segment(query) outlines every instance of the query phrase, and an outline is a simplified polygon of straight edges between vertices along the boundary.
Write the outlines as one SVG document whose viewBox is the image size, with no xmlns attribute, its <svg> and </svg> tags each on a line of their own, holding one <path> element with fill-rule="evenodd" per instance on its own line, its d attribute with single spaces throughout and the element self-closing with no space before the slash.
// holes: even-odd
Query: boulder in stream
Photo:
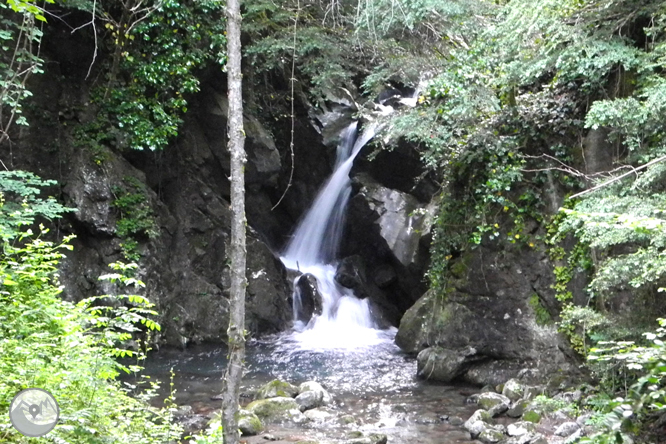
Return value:
<svg viewBox="0 0 666 444">
<path fill-rule="evenodd" d="M 297 319 L 305 323 L 309 322 L 312 317 L 315 316 L 321 315 L 323 307 L 323 301 L 322 296 L 318 289 L 316 277 L 311 274 L 307 273 L 299 278 L 296 284 L 296 291 L 298 292 L 299 296 L 298 300 L 294 300 L 294 304 L 296 304 Z"/>
<path fill-rule="evenodd" d="M 295 386 L 287 382 L 275 379 L 260 388 L 254 398 L 258 400 L 279 397 L 285 397 L 292 398 L 299 393 L 299 389 Z"/>
<path fill-rule="evenodd" d="M 471 347 L 462 348 L 457 350 L 446 349 L 441 347 L 436 346 L 424 349 L 417 355 L 417 375 L 425 379 L 445 382 L 449 382 L 456 378 L 465 372 L 470 365 L 478 359 L 476 350 Z"/>
</svg>

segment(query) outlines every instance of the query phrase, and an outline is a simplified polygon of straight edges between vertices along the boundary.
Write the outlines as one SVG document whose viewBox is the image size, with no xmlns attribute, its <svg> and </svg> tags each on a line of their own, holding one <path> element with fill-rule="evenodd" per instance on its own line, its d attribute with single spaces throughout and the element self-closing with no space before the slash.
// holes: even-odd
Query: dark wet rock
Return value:
<svg viewBox="0 0 666 444">
<path fill-rule="evenodd" d="M 508 410 L 510 405 L 510 399 L 504 395 L 492 392 L 487 392 L 481 394 L 478 399 L 478 404 L 487 411 L 493 417 L 497 416 L 502 413 Z"/>
<path fill-rule="evenodd" d="M 365 266 L 361 257 L 357 255 L 346 257 L 339 262 L 334 279 L 341 285 L 347 288 L 354 289 L 358 289 L 363 286 L 366 281 Z M 365 294 L 361 293 L 358 297 L 365 297 Z"/>
<path fill-rule="evenodd" d="M 239 414 L 238 428 L 239 428 L 243 436 L 253 436 L 258 434 L 262 432 L 264 427 L 261 421 L 258 416 L 252 413 L 245 410 L 241 410 Z"/>
<path fill-rule="evenodd" d="M 529 304 L 535 293 L 546 310 L 557 313 L 557 301 L 554 294 L 552 264 L 544 251 L 516 246 L 509 246 L 486 242 L 476 249 L 467 251 L 451 261 L 448 272 L 445 296 L 430 290 L 404 314 L 395 342 L 407 352 L 417 353 L 427 347 L 438 346 L 450 349 L 473 347 L 481 360 L 468 368 L 461 377 L 465 380 L 478 385 L 490 384 L 494 386 L 521 375 L 520 383 L 529 384 L 560 374 L 576 375 L 578 371 L 576 359 L 565 339 L 561 337 L 554 326 L 537 324 L 534 308 Z"/>
<path fill-rule="evenodd" d="M 312 317 L 321 315 L 322 311 L 323 303 L 322 295 L 319 291 L 316 277 L 311 274 L 306 273 L 297 280 L 296 289 L 300 298 L 295 298 L 294 303 L 296 306 L 297 319 L 305 323 L 309 322 Z"/>
<path fill-rule="evenodd" d="M 422 203 L 407 193 L 382 186 L 366 175 L 359 174 L 353 177 L 353 187 L 354 193 L 350 199 L 344 231 L 345 235 L 341 247 L 341 256 L 361 255 L 365 265 L 368 283 L 372 283 L 384 306 L 391 306 L 398 313 L 397 317 L 390 313 L 387 317 L 393 325 L 397 325 L 403 312 L 407 309 L 422 295 L 426 288 L 423 277 L 428 265 L 430 236 L 430 231 L 436 204 Z"/>
<path fill-rule="evenodd" d="M 430 380 L 445 382 L 449 382 L 456 378 L 466 371 L 469 366 L 478 359 L 476 350 L 470 347 L 457 350 L 446 349 L 441 347 L 431 347 L 421 351 L 417 357 L 417 373 L 419 377 Z"/>
<path fill-rule="evenodd" d="M 374 274 L 373 278 L 376 285 L 380 288 L 386 288 L 397 281 L 398 278 L 394 268 L 387 264 L 383 264 L 374 270 Z"/>
<path fill-rule="evenodd" d="M 247 161 L 245 171 L 246 186 L 256 182 L 276 185 L 277 175 L 281 169 L 281 159 L 275 143 L 270 133 L 259 121 L 255 116 L 249 114 L 245 114 L 243 123 L 246 136 L 245 144 L 247 155 Z M 217 106 L 211 106 L 210 110 L 211 114 L 220 116 L 226 119 L 228 112 L 228 101 L 226 95 L 213 91 L 212 97 Z"/>
<path fill-rule="evenodd" d="M 287 382 L 276 379 L 261 387 L 257 392 L 254 399 L 264 399 L 278 397 L 285 397 L 294 398 L 299 392 L 299 388 Z"/>
<path fill-rule="evenodd" d="M 365 199 L 370 211 L 378 216 L 375 222 L 379 229 L 379 234 L 396 260 L 405 267 L 416 266 L 425 259 L 420 251 L 420 239 L 429 234 L 435 211 L 435 205 L 424 205 L 411 195 L 392 189 L 384 187 L 365 178 L 362 183 L 363 185 L 357 196 L 361 196 Z"/>
<path fill-rule="evenodd" d="M 449 423 L 453 426 L 459 426 L 464 424 L 464 420 L 461 418 L 457 416 L 452 416 L 454 417 L 449 418 Z"/>
</svg>

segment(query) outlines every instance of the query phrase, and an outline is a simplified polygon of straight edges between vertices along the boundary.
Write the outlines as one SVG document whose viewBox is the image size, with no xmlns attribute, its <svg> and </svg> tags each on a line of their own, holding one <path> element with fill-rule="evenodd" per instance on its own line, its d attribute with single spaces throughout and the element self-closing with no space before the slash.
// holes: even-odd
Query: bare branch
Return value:
<svg viewBox="0 0 666 444">
<path fill-rule="evenodd" d="M 628 172 L 614 178 L 596 186 L 571 196 L 568 198 L 573 199 L 598 190 L 603 188 L 628 176 L 648 167 L 666 160 L 666 156 L 662 156 L 647 163 L 639 167 L 635 168 Z"/>
<path fill-rule="evenodd" d="M 297 28 L 300 10 L 300 0 L 297 0 L 297 8 L 294 20 L 292 57 L 291 76 L 290 80 L 291 86 L 291 133 L 290 144 L 291 166 L 289 181 L 283 193 L 278 201 L 271 209 L 272 211 L 281 203 L 292 184 L 295 164 L 294 149 L 295 129 L 294 100 L 295 96 L 294 92 L 295 74 Z"/>
</svg>

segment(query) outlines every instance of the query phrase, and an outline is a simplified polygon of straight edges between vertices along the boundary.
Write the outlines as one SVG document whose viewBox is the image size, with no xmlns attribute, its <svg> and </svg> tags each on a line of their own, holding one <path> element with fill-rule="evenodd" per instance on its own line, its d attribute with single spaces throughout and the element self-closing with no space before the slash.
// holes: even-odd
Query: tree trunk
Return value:
<svg viewBox="0 0 666 444">
<path fill-rule="evenodd" d="M 238 428 L 239 395 L 245 350 L 244 322 L 245 314 L 246 268 L 246 253 L 245 228 L 246 224 L 244 196 L 244 165 L 246 161 L 244 146 L 245 133 L 243 127 L 242 83 L 241 62 L 241 27 L 240 0 L 227 0 L 227 68 L 229 111 L 228 120 L 228 143 L 231 159 L 231 207 L 232 211 L 230 256 L 231 260 L 230 315 L 228 331 L 229 359 L 223 382 L 224 389 L 223 394 L 222 419 L 224 440 L 225 444 L 237 444 L 240 438 Z"/>
</svg>

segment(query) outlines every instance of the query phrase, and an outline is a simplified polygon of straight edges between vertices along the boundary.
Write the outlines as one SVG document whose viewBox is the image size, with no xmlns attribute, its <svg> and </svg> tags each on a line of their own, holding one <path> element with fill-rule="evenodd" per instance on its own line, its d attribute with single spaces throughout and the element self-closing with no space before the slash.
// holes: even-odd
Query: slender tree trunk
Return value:
<svg viewBox="0 0 666 444">
<path fill-rule="evenodd" d="M 245 315 L 246 267 L 246 253 L 245 228 L 246 224 L 244 196 L 244 166 L 246 159 L 244 144 L 245 135 L 243 125 L 242 83 L 241 62 L 241 27 L 240 0 L 227 0 L 227 67 L 229 108 L 228 123 L 229 148 L 231 157 L 231 205 L 232 211 L 230 255 L 231 259 L 230 318 L 228 330 L 229 360 L 223 382 L 224 387 L 222 417 L 224 440 L 225 444 L 237 444 L 239 440 L 238 423 L 239 395 L 245 350 L 244 320 Z"/>
</svg>

